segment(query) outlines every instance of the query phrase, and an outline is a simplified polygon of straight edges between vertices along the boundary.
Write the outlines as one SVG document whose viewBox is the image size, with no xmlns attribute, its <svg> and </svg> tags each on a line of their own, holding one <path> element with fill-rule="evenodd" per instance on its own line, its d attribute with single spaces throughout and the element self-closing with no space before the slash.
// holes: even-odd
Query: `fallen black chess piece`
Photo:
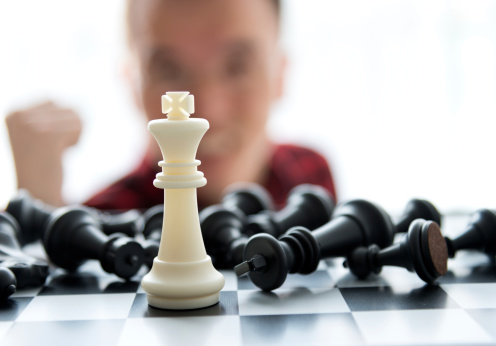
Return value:
<svg viewBox="0 0 496 346">
<path fill-rule="evenodd" d="M 266 233 L 278 237 L 291 228 L 297 226 L 301 226 L 311 230 L 316 229 L 330 220 L 333 211 L 335 207 L 335 202 L 329 192 L 324 188 L 320 186 L 311 184 L 301 184 L 291 190 L 284 208 L 278 211 L 265 211 L 252 215 L 248 216 L 247 223 L 243 232 L 249 236 L 260 233 Z"/>
<path fill-rule="evenodd" d="M 243 257 L 245 261 L 233 268 L 238 276 L 247 274 L 252 282 L 264 291 L 271 291 L 281 286 L 285 281 L 288 273 L 309 274 L 316 270 L 320 259 L 335 257 L 346 257 L 354 248 L 376 244 L 382 248 L 386 247 L 392 244 L 394 236 L 394 226 L 388 214 L 381 208 L 368 201 L 360 200 L 354 200 L 338 206 L 329 222 L 312 231 L 302 227 L 293 227 L 278 239 L 266 234 L 258 234 L 251 237 L 245 247 Z"/>
<path fill-rule="evenodd" d="M 45 204 L 41 201 L 32 197 L 27 190 L 22 189 L 18 191 L 17 195 L 10 200 L 5 210 L 12 215 L 16 219 L 20 226 L 20 230 L 18 233 L 18 239 L 21 246 L 35 242 L 41 239 L 49 217 L 54 208 Z"/>
<path fill-rule="evenodd" d="M 5 267 L 0 267 L 0 302 L 4 301 L 6 299 L 14 293 L 16 292 L 17 281 L 15 276 L 11 270 Z"/>
<path fill-rule="evenodd" d="M 445 237 L 447 243 L 448 253 L 450 258 L 455 257 L 457 251 L 462 250 L 475 250 L 483 252 L 491 256 L 496 256 L 496 213 L 488 209 L 482 209 L 477 211 L 473 214 L 465 231 L 457 237 L 453 239 Z"/>
<path fill-rule="evenodd" d="M 419 277 L 427 283 L 432 284 L 441 276 L 447 273 L 448 250 L 439 226 L 436 222 L 417 219 L 412 222 L 407 233 L 401 241 L 381 250 L 378 245 L 373 244 L 368 247 L 358 247 L 349 254 L 344 264 L 354 275 L 361 279 L 365 278 L 372 273 L 379 274 L 384 265 L 403 267 L 412 272 L 416 272 Z"/>
<path fill-rule="evenodd" d="M 0 212 L 0 300 L 6 298 L 12 294 L 17 290 L 30 286 L 40 286 L 44 283 L 49 272 L 48 264 L 42 261 L 32 257 L 22 251 L 19 243 L 17 239 L 17 235 L 20 227 L 16 220 L 8 213 L 4 212 Z"/>
<path fill-rule="evenodd" d="M 268 191 L 260 185 L 255 183 L 248 183 L 235 183 L 230 185 L 223 193 L 223 197 L 221 203 L 222 206 L 229 210 L 241 211 L 246 216 L 253 215 L 266 210 L 274 210 L 274 203 Z"/>
<path fill-rule="evenodd" d="M 205 246 L 207 253 L 211 256 L 213 263 L 216 268 L 232 269 L 232 268 L 242 256 L 243 249 L 248 237 L 242 233 L 247 223 L 247 217 L 251 215 L 255 215 L 262 212 L 273 210 L 274 206 L 273 201 L 267 190 L 260 185 L 252 183 L 238 183 L 230 186 L 222 199 L 221 204 L 208 207 L 202 210 L 199 215 L 201 228 Z"/>
<path fill-rule="evenodd" d="M 144 251 L 145 259 L 145 264 L 150 268 L 152 267 L 154 258 L 157 256 L 159 249 L 160 241 L 161 237 L 163 220 L 164 208 L 164 204 L 160 204 L 152 207 L 147 210 L 143 213 L 143 225 L 142 234 L 144 239 L 141 243 Z"/>
<path fill-rule="evenodd" d="M 56 208 L 48 205 L 39 200 L 32 197 L 27 190 L 21 189 L 8 203 L 6 210 L 9 213 L 16 219 L 20 226 L 20 231 L 18 234 L 18 239 L 21 246 L 38 241 L 43 238 L 44 232 L 51 214 Z M 115 233 L 123 233 L 133 238 L 143 226 L 143 220 L 140 212 L 136 210 L 112 213 L 98 210 L 93 208 L 89 208 L 101 224 L 105 234 L 109 235 Z"/>
<path fill-rule="evenodd" d="M 109 236 L 104 233 L 101 225 L 88 208 L 82 207 L 66 207 L 55 210 L 51 215 L 47 225 L 44 237 L 44 247 L 51 261 L 56 265 L 70 271 L 74 271 L 88 259 L 98 259 L 103 269 L 109 273 L 113 273 L 122 278 L 127 279 L 136 274 L 144 262 L 144 254 L 142 246 L 135 240 L 122 234 L 116 233 Z"/>
<path fill-rule="evenodd" d="M 408 232 L 410 225 L 413 221 L 417 219 L 421 219 L 428 220 L 436 222 L 441 227 L 441 215 L 435 206 L 430 202 L 426 200 L 418 199 L 411 199 L 407 204 L 404 211 L 395 227 L 395 233 L 404 233 Z"/>
<path fill-rule="evenodd" d="M 266 233 L 276 237 L 295 226 L 300 226 L 313 230 L 329 221 L 334 207 L 334 201 L 328 192 L 322 187 L 309 184 L 303 184 L 295 188 L 290 192 L 286 206 L 281 210 L 277 212 L 266 210 L 247 216 L 243 209 L 227 208 L 223 205 L 212 206 L 204 209 L 200 214 L 200 222 L 207 252 L 212 256 L 215 266 L 219 268 L 231 268 L 242 261 L 243 250 L 249 239 L 249 234 Z"/>
</svg>

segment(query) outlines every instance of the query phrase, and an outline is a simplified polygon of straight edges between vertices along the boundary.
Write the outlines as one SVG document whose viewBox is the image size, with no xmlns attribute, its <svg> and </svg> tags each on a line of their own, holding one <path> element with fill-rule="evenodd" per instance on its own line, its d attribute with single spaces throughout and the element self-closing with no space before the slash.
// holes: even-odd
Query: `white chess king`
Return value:
<svg viewBox="0 0 496 346">
<path fill-rule="evenodd" d="M 158 162 L 163 172 L 158 173 L 153 183 L 155 187 L 164 189 L 164 216 L 161 240 L 158 254 L 149 273 L 144 276 L 141 285 L 146 293 L 149 305 L 164 309 L 195 309 L 218 304 L 220 291 L 224 285 L 224 277 L 213 266 L 210 258 L 206 253 L 199 222 L 196 188 L 204 186 L 206 182 L 202 172 L 196 171 L 200 161 L 195 159 L 197 149 L 202 138 L 209 127 L 208 120 L 188 117 L 194 112 L 194 97 L 187 92 L 167 92 L 162 98 L 162 111 L 169 118 L 149 121 L 148 128 L 157 141 L 162 151 L 163 161 Z"/>
</svg>

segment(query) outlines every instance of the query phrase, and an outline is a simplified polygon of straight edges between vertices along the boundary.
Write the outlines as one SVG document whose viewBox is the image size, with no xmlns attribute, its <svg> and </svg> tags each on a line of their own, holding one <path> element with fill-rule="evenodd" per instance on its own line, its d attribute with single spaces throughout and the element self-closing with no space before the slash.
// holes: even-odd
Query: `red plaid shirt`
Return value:
<svg viewBox="0 0 496 346">
<path fill-rule="evenodd" d="M 306 148 L 286 144 L 276 146 L 274 154 L 269 163 L 269 174 L 267 180 L 262 185 L 270 192 L 277 207 L 282 207 L 285 203 L 289 191 L 297 185 L 305 183 L 320 185 L 328 189 L 332 196 L 336 197 L 335 187 L 328 163 L 321 155 L 314 151 Z M 149 159 L 145 159 L 133 172 L 108 187 L 87 201 L 86 205 L 103 210 L 147 209 L 158 204 L 163 204 L 163 191 L 154 187 L 152 183 L 160 169 L 155 163 L 151 164 Z M 200 209 L 207 206 L 199 205 Z"/>
</svg>

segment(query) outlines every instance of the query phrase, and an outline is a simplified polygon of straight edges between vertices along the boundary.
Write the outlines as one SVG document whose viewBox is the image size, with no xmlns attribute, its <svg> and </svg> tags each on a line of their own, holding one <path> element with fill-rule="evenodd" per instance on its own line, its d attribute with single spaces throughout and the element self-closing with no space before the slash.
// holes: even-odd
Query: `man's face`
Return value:
<svg viewBox="0 0 496 346">
<path fill-rule="evenodd" d="M 270 0 L 145 0 L 139 0 L 134 16 L 131 47 L 139 73 L 136 79 L 136 91 L 148 120 L 162 118 L 160 98 L 167 91 L 190 91 L 195 97 L 195 116 L 207 119 L 210 123 L 210 129 L 203 139 L 198 150 L 198 157 L 202 162 L 214 165 L 217 161 L 229 160 L 238 155 L 243 147 L 249 145 L 252 140 L 263 135 L 271 104 L 282 92 L 283 57 L 277 46 L 278 26 L 275 10 Z"/>
</svg>

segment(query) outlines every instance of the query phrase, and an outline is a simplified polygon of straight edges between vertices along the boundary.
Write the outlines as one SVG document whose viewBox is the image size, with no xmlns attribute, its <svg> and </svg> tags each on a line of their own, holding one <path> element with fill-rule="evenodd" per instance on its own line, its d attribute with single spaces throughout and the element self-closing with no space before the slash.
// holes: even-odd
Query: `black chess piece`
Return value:
<svg viewBox="0 0 496 346">
<path fill-rule="evenodd" d="M 19 242 L 21 246 L 38 241 L 43 238 L 44 232 L 51 214 L 56 208 L 46 204 L 39 200 L 32 197 L 27 190 L 21 189 L 9 202 L 6 209 L 18 222 L 20 226 L 20 231 L 18 235 Z M 133 238 L 143 226 L 143 220 L 140 212 L 136 210 L 131 210 L 123 212 L 113 212 L 115 213 L 100 211 L 93 208 L 88 208 L 101 223 L 104 233 L 108 235 L 115 233 L 123 233 Z"/>
<path fill-rule="evenodd" d="M 17 284 L 15 276 L 11 270 L 5 267 L 0 267 L 0 302 L 4 301 L 6 299 L 14 293 L 16 292 L 16 288 Z"/>
<path fill-rule="evenodd" d="M 126 235 L 129 237 L 135 237 L 143 227 L 143 218 L 141 212 L 135 209 L 131 209 L 126 211 L 119 211 L 109 212 L 91 208 L 92 212 L 94 212 L 97 219 L 100 223 L 103 231 L 106 235 L 111 235 L 115 233 L 121 233 Z"/>
<path fill-rule="evenodd" d="M 267 233 L 277 238 L 292 227 L 299 226 L 312 230 L 317 228 L 329 221 L 335 206 L 335 202 L 329 192 L 321 186 L 309 184 L 301 184 L 292 189 L 289 194 L 285 207 L 279 211 L 265 211 L 249 216 L 243 232 L 249 236 L 260 233 Z"/>
<path fill-rule="evenodd" d="M 41 286 L 45 281 L 48 274 L 48 264 L 42 261 L 32 257 L 22 251 L 17 236 L 20 227 L 16 220 L 8 213 L 4 212 L 0 212 L 0 267 L 7 268 L 9 271 L 2 270 L 2 276 L 3 280 L 7 279 L 10 283 L 7 287 L 8 292 L 13 288 L 8 288 L 12 283 L 11 272 L 15 278 L 15 288 L 20 289 L 30 286 Z"/>
<path fill-rule="evenodd" d="M 492 256 L 496 256 L 496 212 L 488 209 L 482 209 L 477 211 L 473 214 L 465 231 L 457 237 L 453 239 L 445 237 L 447 243 L 448 253 L 450 258 L 453 258 L 458 250 L 465 250 L 467 249 L 480 251 Z"/>
<path fill-rule="evenodd" d="M 54 208 L 31 196 L 28 191 L 24 189 L 20 189 L 15 197 L 10 200 L 5 210 L 16 219 L 20 226 L 20 232 L 18 232 L 18 239 L 21 246 L 40 240 L 45 228 L 50 215 Z"/>
<path fill-rule="evenodd" d="M 412 272 L 416 272 L 419 277 L 428 284 L 432 284 L 441 276 L 447 273 L 448 250 L 439 226 L 436 222 L 417 219 L 412 222 L 407 233 L 404 236 L 401 241 L 381 250 L 378 245 L 373 244 L 368 247 L 359 247 L 353 250 L 347 257 L 344 266 L 349 268 L 352 273 L 362 280 L 372 273 L 379 274 L 383 266 L 389 265 L 403 267 Z"/>
<path fill-rule="evenodd" d="M 274 203 L 268 191 L 260 185 L 255 183 L 248 183 L 239 183 L 231 184 L 223 193 L 223 197 L 221 203 L 222 206 L 229 210 L 234 210 L 241 211 L 245 216 L 256 214 L 265 210 L 274 210 Z"/>
<path fill-rule="evenodd" d="M 143 214 L 143 218 L 144 224 L 142 233 L 145 239 L 155 240 L 159 242 L 161 238 L 163 220 L 164 208 L 163 204 L 159 204 L 152 207 L 146 210 Z"/>
<path fill-rule="evenodd" d="M 253 283 L 264 291 L 271 291 L 281 286 L 284 282 L 288 273 L 308 274 L 315 271 L 321 259 L 333 257 L 344 257 L 357 247 L 375 244 L 382 248 L 389 246 L 393 242 L 394 232 L 394 226 L 388 214 L 381 208 L 370 202 L 362 200 L 354 200 L 338 206 L 329 222 L 313 231 L 300 227 L 294 227 L 289 230 L 277 240 L 269 234 L 257 234 L 251 237 L 245 247 L 243 257 L 246 261 L 233 268 L 238 276 L 248 274 Z"/>
<path fill-rule="evenodd" d="M 417 219 L 421 219 L 428 220 L 436 222 L 441 227 L 441 215 L 435 206 L 430 202 L 426 200 L 420 199 L 411 199 L 407 204 L 403 213 L 395 227 L 395 233 L 404 233 L 408 232 L 410 224 Z"/>
<path fill-rule="evenodd" d="M 122 278 L 128 279 L 137 273 L 144 262 L 144 256 L 143 249 L 138 242 L 122 234 L 116 233 L 109 236 L 104 233 L 101 225 L 88 208 L 82 207 L 64 207 L 53 212 L 47 225 L 44 237 L 44 247 L 49 257 L 55 265 L 73 272 L 88 259 L 97 259 L 105 271 L 113 273 Z"/>
<path fill-rule="evenodd" d="M 243 228 L 246 222 L 246 216 L 238 209 L 229 209 L 221 205 L 213 205 L 202 210 L 199 215 L 201 228 L 205 246 L 207 252 L 211 257 L 214 266 L 219 269 L 231 269 L 234 265 L 242 260 L 242 254 L 245 245 L 249 237 L 242 233 Z"/>
<path fill-rule="evenodd" d="M 207 208 L 200 213 L 200 222 L 207 252 L 211 255 L 215 265 L 219 268 L 231 268 L 243 260 L 243 250 L 250 236 L 256 233 L 268 233 L 276 237 L 295 226 L 302 226 L 312 230 L 329 221 L 334 207 L 334 202 L 328 192 L 323 187 L 307 184 L 303 184 L 291 190 L 286 207 L 277 213 L 271 210 L 263 210 L 248 216 L 239 208 L 229 208 L 223 205 L 212 206 Z M 250 191 L 246 190 L 242 194 L 236 191 L 231 195 L 238 195 L 238 199 Z"/>
<path fill-rule="evenodd" d="M 143 214 L 143 218 L 144 224 L 142 232 L 144 239 L 141 243 L 144 251 L 145 259 L 145 264 L 150 268 L 152 267 L 154 258 L 158 255 L 159 248 L 162 231 L 164 208 L 163 204 L 159 204 L 152 207 L 146 210 Z"/>
<path fill-rule="evenodd" d="M 152 207 L 146 210 L 143 214 L 143 228 L 142 232 L 145 239 L 141 244 L 144 250 L 145 258 L 145 264 L 150 268 L 152 267 L 154 258 L 157 256 L 159 249 L 160 241 L 161 237 L 163 220 L 164 208 L 163 204 L 159 204 Z"/>
</svg>

